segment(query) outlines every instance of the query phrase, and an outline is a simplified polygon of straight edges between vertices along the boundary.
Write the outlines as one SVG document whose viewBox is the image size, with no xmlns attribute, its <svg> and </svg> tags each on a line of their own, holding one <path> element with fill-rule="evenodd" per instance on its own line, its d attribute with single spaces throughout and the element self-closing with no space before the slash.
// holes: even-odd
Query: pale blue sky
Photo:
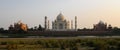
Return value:
<svg viewBox="0 0 120 50">
<path fill-rule="evenodd" d="M 78 18 L 78 28 L 84 28 L 84 27 L 88 28 L 92 28 L 93 26 L 93 24 L 95 24 L 99 22 L 101 20 L 108 23 L 109 24 L 113 25 L 111 26 L 115 26 L 119 27 L 120 25 L 119 21 L 120 17 L 120 0 L 0 0 L 0 27 L 3 27 L 7 29 L 9 25 L 20 20 L 24 23 L 28 24 L 29 28 L 30 27 L 36 26 L 40 24 L 43 26 L 44 26 L 44 16 L 48 16 L 48 20 L 49 18 L 50 22 L 52 22 L 60 12 L 61 10 L 62 12 L 62 13 L 65 17 L 66 19 L 70 21 L 70 20 L 74 20 L 74 16 L 77 16 Z"/>
</svg>

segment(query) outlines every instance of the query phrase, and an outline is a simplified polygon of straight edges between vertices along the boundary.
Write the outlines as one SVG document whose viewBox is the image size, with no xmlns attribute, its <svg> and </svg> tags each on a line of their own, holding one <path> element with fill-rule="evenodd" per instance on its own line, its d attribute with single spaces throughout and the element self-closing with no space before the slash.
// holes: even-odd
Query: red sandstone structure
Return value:
<svg viewBox="0 0 120 50">
<path fill-rule="evenodd" d="M 22 30 L 23 31 L 27 31 L 28 28 L 27 24 L 24 24 L 20 21 L 16 22 L 18 23 L 14 23 L 14 27 L 13 25 L 10 25 L 9 30 L 12 31 L 18 31 Z"/>
</svg>

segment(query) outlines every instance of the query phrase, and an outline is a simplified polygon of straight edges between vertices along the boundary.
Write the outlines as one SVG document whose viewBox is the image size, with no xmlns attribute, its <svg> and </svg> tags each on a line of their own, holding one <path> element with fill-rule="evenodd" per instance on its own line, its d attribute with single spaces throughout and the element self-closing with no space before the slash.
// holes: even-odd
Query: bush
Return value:
<svg viewBox="0 0 120 50">
<path fill-rule="evenodd" d="M 7 45 L 7 42 L 0 42 L 2 46 L 3 45 Z"/>
</svg>

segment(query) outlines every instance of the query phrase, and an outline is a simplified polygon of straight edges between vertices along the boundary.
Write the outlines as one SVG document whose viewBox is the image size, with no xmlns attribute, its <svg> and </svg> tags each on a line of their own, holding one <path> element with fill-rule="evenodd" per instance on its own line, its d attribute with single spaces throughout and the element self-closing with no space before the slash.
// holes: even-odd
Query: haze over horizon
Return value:
<svg viewBox="0 0 120 50">
<path fill-rule="evenodd" d="M 0 27 L 2 27 L 6 29 L 8 29 L 8 28 L 10 24 L 14 24 L 14 22 L 16 22 L 20 20 L 24 23 L 28 25 L 30 27 L 38 26 L 40 23 L 44 28 L 44 17 L 47 16 L 50 21 L 50 26 L 53 26 L 51 25 L 52 21 L 54 21 L 59 13 L 62 12 L 62 13 L 65 17 L 66 19 L 70 21 L 73 20 L 74 22 L 74 17 L 77 16 L 78 20 L 78 28 L 93 28 L 93 24 L 97 24 L 100 20 L 107 23 L 107 24 L 111 24 L 114 27 L 120 27 L 119 18 L 120 20 L 120 0 L 0 0 Z"/>
</svg>

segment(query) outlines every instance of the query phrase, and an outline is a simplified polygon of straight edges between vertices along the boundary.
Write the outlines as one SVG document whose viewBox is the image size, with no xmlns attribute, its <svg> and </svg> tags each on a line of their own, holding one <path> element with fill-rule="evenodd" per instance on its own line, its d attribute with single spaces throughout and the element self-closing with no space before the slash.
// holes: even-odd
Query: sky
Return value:
<svg viewBox="0 0 120 50">
<path fill-rule="evenodd" d="M 100 20 L 107 23 L 107 24 L 111 24 L 114 27 L 120 27 L 120 0 L 0 0 L 0 27 L 2 27 L 6 29 L 8 29 L 8 28 L 10 24 L 14 24 L 14 22 L 16 22 L 20 20 L 24 23 L 28 25 L 29 28 L 36 26 L 39 26 L 37 25 L 41 24 L 43 28 L 44 26 L 44 17 L 47 16 L 50 21 L 50 28 L 52 27 L 51 24 L 52 26 L 51 22 L 55 20 L 57 16 L 60 12 L 64 15 L 66 19 L 70 21 L 73 20 L 74 22 L 74 17 L 77 16 L 78 20 L 77 19 L 78 23 L 78 28 L 93 28 L 93 24 L 97 24 Z"/>
</svg>

